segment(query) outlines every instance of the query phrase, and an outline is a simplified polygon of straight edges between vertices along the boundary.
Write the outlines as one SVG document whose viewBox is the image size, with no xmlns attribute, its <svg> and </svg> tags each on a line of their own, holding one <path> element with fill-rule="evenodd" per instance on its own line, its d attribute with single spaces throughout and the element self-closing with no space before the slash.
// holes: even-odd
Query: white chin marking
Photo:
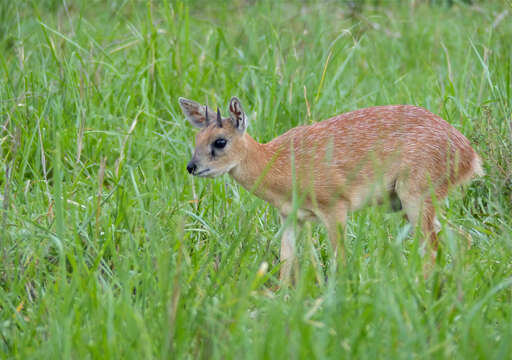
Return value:
<svg viewBox="0 0 512 360">
<path fill-rule="evenodd" d="M 208 178 L 213 178 L 221 174 L 208 170 L 210 171 L 200 172 L 196 175 L 197 177 Z"/>
<path fill-rule="evenodd" d="M 214 170 L 208 169 L 208 171 L 205 171 L 203 170 L 197 173 L 195 176 L 199 177 L 212 178 L 218 177 L 223 175 L 229 172 L 234 166 L 232 166 L 232 167 L 224 169 L 218 170 Z"/>
<path fill-rule="evenodd" d="M 224 175 L 227 171 L 222 170 L 220 171 L 211 171 L 205 174 L 204 176 L 209 178 L 213 178 L 218 177 Z"/>
</svg>

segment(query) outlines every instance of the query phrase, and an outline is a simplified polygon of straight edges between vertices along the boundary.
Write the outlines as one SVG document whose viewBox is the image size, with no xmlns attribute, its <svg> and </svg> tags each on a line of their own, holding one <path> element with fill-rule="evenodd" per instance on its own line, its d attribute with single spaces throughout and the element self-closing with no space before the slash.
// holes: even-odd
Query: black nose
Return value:
<svg viewBox="0 0 512 360">
<path fill-rule="evenodd" d="M 193 174 L 197 168 L 196 164 L 191 161 L 187 164 L 187 171 L 190 173 L 188 174 Z"/>
</svg>

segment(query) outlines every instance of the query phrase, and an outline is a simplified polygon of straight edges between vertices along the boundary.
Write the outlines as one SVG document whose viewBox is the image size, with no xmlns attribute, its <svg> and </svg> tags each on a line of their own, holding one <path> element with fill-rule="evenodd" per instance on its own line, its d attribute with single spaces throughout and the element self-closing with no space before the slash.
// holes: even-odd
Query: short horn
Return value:
<svg viewBox="0 0 512 360">
<path fill-rule="evenodd" d="M 205 115 L 205 123 L 207 124 L 209 123 L 208 112 L 208 108 L 206 104 L 205 108 L 206 106 Z"/>
<path fill-rule="evenodd" d="M 218 107 L 217 108 L 217 125 L 220 127 L 222 127 L 222 119 L 220 111 Z"/>
</svg>

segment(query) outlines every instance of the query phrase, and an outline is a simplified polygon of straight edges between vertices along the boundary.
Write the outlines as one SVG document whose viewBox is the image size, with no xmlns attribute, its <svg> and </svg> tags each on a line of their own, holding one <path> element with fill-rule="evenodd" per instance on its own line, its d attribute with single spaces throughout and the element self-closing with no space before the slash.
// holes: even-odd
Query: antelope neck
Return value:
<svg viewBox="0 0 512 360">
<path fill-rule="evenodd" d="M 266 172 L 273 169 L 267 169 L 267 166 L 273 157 L 275 152 L 266 144 L 259 143 L 246 133 L 244 134 L 246 145 L 245 150 L 241 157 L 239 164 L 234 167 L 229 173 L 234 179 L 248 191 L 253 191 L 257 194 L 262 192 L 261 183 Z M 264 177 L 268 180 L 268 176 Z"/>
</svg>

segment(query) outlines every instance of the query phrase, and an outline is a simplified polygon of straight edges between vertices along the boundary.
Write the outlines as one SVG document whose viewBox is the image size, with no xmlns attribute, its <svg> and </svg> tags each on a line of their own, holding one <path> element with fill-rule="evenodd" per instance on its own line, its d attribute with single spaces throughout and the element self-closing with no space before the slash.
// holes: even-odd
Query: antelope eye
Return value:
<svg viewBox="0 0 512 360">
<path fill-rule="evenodd" d="M 218 149 L 221 149 L 225 147 L 227 143 L 227 140 L 222 138 L 219 138 L 214 141 L 213 146 L 214 147 Z"/>
</svg>

